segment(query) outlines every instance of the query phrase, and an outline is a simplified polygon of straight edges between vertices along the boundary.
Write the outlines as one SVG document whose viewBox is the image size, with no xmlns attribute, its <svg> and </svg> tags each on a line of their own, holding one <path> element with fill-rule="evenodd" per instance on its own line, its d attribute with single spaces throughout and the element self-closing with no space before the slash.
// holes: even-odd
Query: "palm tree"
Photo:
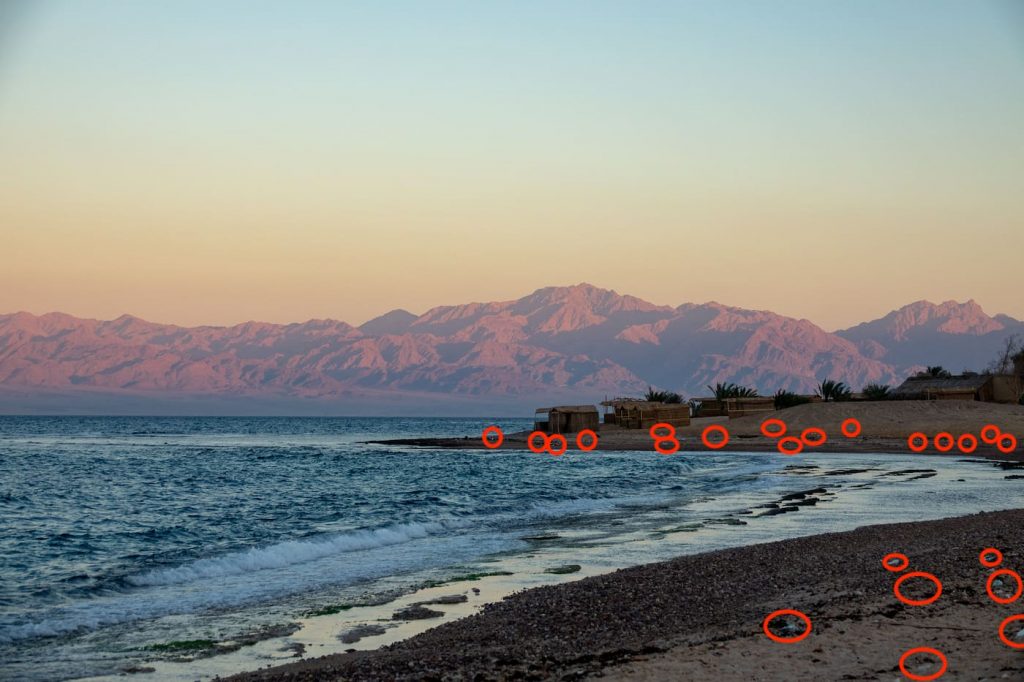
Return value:
<svg viewBox="0 0 1024 682">
<path fill-rule="evenodd" d="M 713 394 L 716 400 L 721 402 L 731 397 L 736 385 L 728 382 L 724 383 L 720 382 L 713 387 L 709 385 L 707 387 Z"/>
<path fill-rule="evenodd" d="M 659 402 L 669 404 L 676 404 L 684 402 L 682 396 L 678 393 L 670 391 L 656 391 L 650 385 L 644 399 L 645 400 L 651 402 Z"/>
<path fill-rule="evenodd" d="M 872 383 L 865 386 L 862 390 L 862 392 L 865 398 L 870 401 L 878 401 L 890 399 L 890 386 L 881 384 Z"/>
<path fill-rule="evenodd" d="M 703 407 L 703 401 L 695 399 L 690 399 L 688 402 L 690 406 L 691 410 L 691 417 L 695 418 L 700 416 L 701 411 Z"/>
<path fill-rule="evenodd" d="M 717 401 L 724 401 L 731 398 L 736 398 L 757 397 L 758 393 L 756 389 L 742 386 L 729 382 L 719 382 L 713 387 L 709 385 L 707 387 L 714 395 Z"/>
<path fill-rule="evenodd" d="M 924 377 L 933 378 L 948 378 L 952 376 L 950 372 L 941 366 L 928 366 L 925 370 L 917 373 L 917 377 L 926 378 Z"/>
<path fill-rule="evenodd" d="M 836 401 L 834 402 L 849 400 L 852 394 L 852 392 L 844 382 L 840 382 L 830 379 L 825 379 L 819 385 L 816 392 L 825 402 Z"/>
</svg>

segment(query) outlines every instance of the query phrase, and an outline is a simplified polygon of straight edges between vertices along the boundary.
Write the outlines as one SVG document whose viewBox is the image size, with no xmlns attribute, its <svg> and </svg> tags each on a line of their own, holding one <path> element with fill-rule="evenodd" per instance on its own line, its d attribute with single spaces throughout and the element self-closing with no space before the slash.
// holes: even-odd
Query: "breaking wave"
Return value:
<svg viewBox="0 0 1024 682">
<path fill-rule="evenodd" d="M 467 524 L 449 521 L 445 522 L 413 523 L 401 524 L 378 529 L 354 531 L 311 541 L 288 541 L 260 548 L 197 560 L 192 563 L 178 567 L 159 569 L 126 578 L 128 583 L 135 586 L 169 585 L 187 583 L 205 579 L 233 576 L 269 569 L 275 569 L 318 560 L 331 556 L 403 543 L 444 533 Z"/>
</svg>

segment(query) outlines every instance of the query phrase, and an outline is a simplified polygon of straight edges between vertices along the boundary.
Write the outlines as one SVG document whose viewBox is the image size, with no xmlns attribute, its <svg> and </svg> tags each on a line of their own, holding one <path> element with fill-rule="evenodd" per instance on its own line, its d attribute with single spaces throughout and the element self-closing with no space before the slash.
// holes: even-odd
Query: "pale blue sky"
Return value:
<svg viewBox="0 0 1024 682">
<path fill-rule="evenodd" d="M 1024 226 L 1024 13 L 1012 2 L 209 2 L 42 2 L 0 14 L 0 228 L 15 262 L 0 275 L 0 310 L 57 310 L 102 317 L 128 312 L 159 320 L 190 323 L 337 317 L 357 322 L 400 305 L 418 312 L 434 304 L 517 297 L 537 287 L 585 280 L 667 304 L 711 299 L 811 318 L 827 327 L 843 326 L 919 298 L 977 298 L 987 309 L 1024 317 L 1024 302 L 998 273 L 1018 273 Z M 553 262 L 536 251 L 552 235 L 578 252 Z M 865 279 L 867 290 L 851 297 L 849 279 Z"/>
</svg>

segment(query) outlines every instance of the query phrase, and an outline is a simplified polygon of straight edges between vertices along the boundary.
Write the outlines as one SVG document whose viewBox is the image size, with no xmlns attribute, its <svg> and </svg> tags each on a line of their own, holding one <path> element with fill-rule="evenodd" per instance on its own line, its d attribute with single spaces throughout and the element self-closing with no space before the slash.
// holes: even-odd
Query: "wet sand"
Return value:
<svg viewBox="0 0 1024 682">
<path fill-rule="evenodd" d="M 1024 509 L 934 521 L 870 526 L 856 530 L 723 550 L 634 567 L 569 583 L 527 590 L 488 606 L 479 614 L 456 620 L 382 649 L 329 656 L 238 676 L 237 680 L 579 679 L 596 675 L 626 680 L 695 679 L 751 680 L 828 679 L 904 679 L 896 666 L 902 653 L 916 647 L 932 647 L 946 654 L 949 668 L 942 680 L 1024 679 L 1024 650 L 1013 650 L 998 640 L 997 627 L 1006 616 L 1024 612 L 1024 601 L 999 606 L 986 597 L 985 582 L 992 570 L 981 566 L 977 556 L 984 547 L 997 547 L 1005 553 L 1002 568 L 1024 571 Z M 911 570 L 932 572 L 943 582 L 943 596 L 931 605 L 916 607 L 901 604 L 891 591 L 898 574 L 884 570 L 880 559 L 892 551 L 908 555 Z M 797 609 L 813 619 L 812 634 L 797 644 L 771 642 L 760 629 L 765 616 L 778 609 Z M 905 596 L 920 599 L 931 594 L 931 584 L 917 579 L 907 582 Z M 931 661 L 914 658 L 909 660 L 910 672 L 925 676 L 935 671 Z"/>
<path fill-rule="evenodd" d="M 700 452 L 710 450 L 701 440 L 702 431 L 710 424 L 720 424 L 729 431 L 729 441 L 719 452 L 777 452 L 777 440 L 761 435 L 761 423 L 767 419 L 780 419 L 787 424 L 787 435 L 798 435 L 809 426 L 824 429 L 828 438 L 824 445 L 812 449 L 817 452 L 842 453 L 854 452 L 861 453 L 910 452 L 907 440 L 911 433 L 922 432 L 931 439 L 942 431 L 957 437 L 968 432 L 977 436 L 985 425 L 994 424 L 1017 438 L 1017 447 L 1009 454 L 979 440 L 977 449 L 968 455 L 954 448 L 947 453 L 940 453 L 931 442 L 922 454 L 964 456 L 1024 462 L 1024 406 L 962 401 L 884 401 L 873 402 L 815 403 L 767 413 L 736 418 L 697 418 L 688 426 L 678 428 L 682 452 Z M 646 430 L 628 429 L 601 425 L 596 451 L 652 451 L 654 443 Z M 372 441 L 385 444 L 457 449 L 484 448 L 479 433 L 459 438 L 431 438 Z M 526 449 L 526 439 L 530 431 L 506 434 L 501 449 Z M 852 439 L 840 433 L 843 420 L 853 417 L 861 423 L 861 433 Z M 567 447 L 575 449 L 574 436 L 570 434 Z"/>
</svg>

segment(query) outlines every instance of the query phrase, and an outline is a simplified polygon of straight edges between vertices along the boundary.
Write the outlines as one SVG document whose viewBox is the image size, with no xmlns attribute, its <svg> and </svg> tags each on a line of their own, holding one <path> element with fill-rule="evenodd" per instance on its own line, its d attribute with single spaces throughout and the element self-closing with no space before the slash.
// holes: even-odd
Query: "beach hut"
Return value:
<svg viewBox="0 0 1024 682">
<path fill-rule="evenodd" d="M 774 411 L 774 397 L 748 397 L 730 398 L 723 401 L 710 397 L 696 399 L 701 405 L 699 417 L 712 417 L 727 416 L 731 418 Z"/>
<path fill-rule="evenodd" d="M 597 408 L 593 405 L 578 405 L 574 406 L 559 406 L 538 408 L 535 412 L 534 429 L 542 432 L 554 434 L 577 433 L 585 429 L 597 430 L 599 426 L 599 416 Z"/>
<path fill-rule="evenodd" d="M 696 414 L 700 417 L 712 417 L 727 416 L 726 401 L 721 401 L 713 397 L 706 397 L 704 398 L 697 398 L 692 401 L 699 406 L 699 412 Z"/>
<path fill-rule="evenodd" d="M 602 402 L 602 406 L 610 408 L 611 412 L 605 415 L 605 424 L 615 424 L 623 428 L 649 429 L 655 423 L 666 423 L 675 426 L 685 426 L 690 424 L 690 406 L 685 403 L 666 403 L 633 399 L 616 399 Z"/>
<path fill-rule="evenodd" d="M 728 416 L 730 419 L 753 414 L 759 414 L 767 412 L 771 412 L 775 410 L 773 397 L 744 397 L 742 398 L 733 398 L 728 400 Z"/>
<path fill-rule="evenodd" d="M 1019 401 L 1022 391 L 1021 378 L 1014 375 L 961 375 L 943 378 L 927 377 L 910 377 L 892 392 L 892 398 L 897 399 L 924 400 L 964 400 L 1014 404 Z"/>
</svg>

